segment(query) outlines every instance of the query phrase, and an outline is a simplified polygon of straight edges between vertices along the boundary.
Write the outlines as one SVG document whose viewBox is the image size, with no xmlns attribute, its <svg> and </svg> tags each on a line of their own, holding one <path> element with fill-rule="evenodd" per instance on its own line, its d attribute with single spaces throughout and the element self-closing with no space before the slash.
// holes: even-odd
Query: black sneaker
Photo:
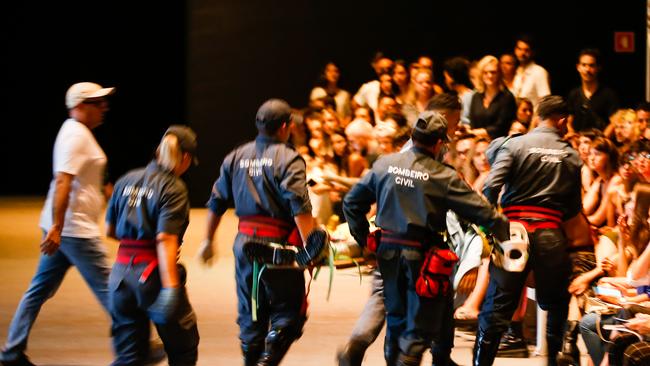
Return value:
<svg viewBox="0 0 650 366">
<path fill-rule="evenodd" d="M 521 337 L 519 337 L 512 333 L 508 332 L 502 337 L 496 357 L 515 358 L 529 358 L 529 353 L 526 341 Z"/>
<path fill-rule="evenodd" d="M 35 364 L 31 362 L 25 354 L 21 354 L 17 359 L 9 361 L 0 361 L 0 365 L 5 366 L 36 366 Z"/>
</svg>

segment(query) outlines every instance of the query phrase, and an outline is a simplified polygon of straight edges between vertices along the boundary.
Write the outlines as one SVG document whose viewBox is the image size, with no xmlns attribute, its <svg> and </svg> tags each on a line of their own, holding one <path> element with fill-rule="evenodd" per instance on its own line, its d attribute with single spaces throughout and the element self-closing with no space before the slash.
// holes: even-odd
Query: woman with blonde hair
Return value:
<svg viewBox="0 0 650 366">
<path fill-rule="evenodd" d="M 419 68 L 415 73 L 413 78 L 414 88 L 414 93 L 412 99 L 406 101 L 402 107 L 402 112 L 406 117 L 409 126 L 414 126 L 419 114 L 425 110 L 430 99 L 435 95 L 433 74 L 429 68 Z"/>
<path fill-rule="evenodd" d="M 195 315 L 189 301 L 185 287 L 185 268 L 177 262 L 183 236 L 189 223 L 189 202 L 187 189 L 180 177 L 196 160 L 196 135 L 189 127 L 174 125 L 167 130 L 156 151 L 156 158 L 147 167 L 131 171 L 116 182 L 113 194 L 107 206 L 106 221 L 107 235 L 120 241 L 117 257 L 109 279 L 109 294 L 112 323 L 113 349 L 116 354 L 114 365 L 125 365 L 144 364 L 149 346 L 150 319 L 154 324 L 163 342 L 170 365 L 193 365 L 197 363 L 199 337 Z"/>
<path fill-rule="evenodd" d="M 484 57 L 479 61 L 477 66 L 480 72 L 481 77 L 477 86 L 477 91 L 473 96 L 471 101 L 469 117 L 473 134 L 486 136 L 487 135 L 492 139 L 507 135 L 508 131 L 513 120 L 515 120 L 517 107 L 514 96 L 507 90 L 502 81 L 499 61 L 495 56 L 489 55 Z"/>
<path fill-rule="evenodd" d="M 640 134 L 639 127 L 637 121 L 637 115 L 635 110 L 631 109 L 618 109 L 610 118 L 610 123 L 604 132 L 604 135 L 612 141 L 616 146 L 618 148 L 628 145 L 637 140 Z"/>
</svg>

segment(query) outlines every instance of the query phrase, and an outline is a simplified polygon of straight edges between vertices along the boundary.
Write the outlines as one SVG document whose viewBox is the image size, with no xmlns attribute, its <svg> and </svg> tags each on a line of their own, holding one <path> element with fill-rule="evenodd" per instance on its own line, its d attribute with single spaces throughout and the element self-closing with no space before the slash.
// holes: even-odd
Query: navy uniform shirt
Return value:
<svg viewBox="0 0 650 366">
<path fill-rule="evenodd" d="M 458 175 L 454 169 L 439 162 L 426 150 L 417 147 L 413 147 L 406 151 L 381 157 L 374 165 L 371 171 L 356 184 L 345 197 L 343 209 L 352 234 L 360 245 L 365 246 L 369 226 L 365 215 L 369 210 L 372 203 L 377 202 L 376 225 L 382 229 L 415 238 L 427 238 L 446 229 L 446 212 L 453 209 L 460 217 L 490 228 L 496 225 L 507 225 L 507 221 L 483 198 L 471 189 Z"/>
<path fill-rule="evenodd" d="M 223 161 L 220 171 L 220 175 L 213 187 L 207 206 L 211 210 L 217 215 L 222 215 L 230 205 L 234 204 L 236 215 L 240 217 L 258 215 L 276 218 L 291 222 L 294 216 L 306 213 L 311 213 L 312 209 L 308 194 L 306 182 L 305 163 L 301 156 L 293 149 L 286 144 L 268 136 L 258 135 L 255 141 L 250 142 L 235 149 Z"/>
<path fill-rule="evenodd" d="M 496 204 L 502 187 L 506 186 L 501 201 L 502 207 L 517 205 L 528 205 L 549 208 L 562 212 L 565 219 L 575 216 L 581 209 L 581 180 L 580 169 L 582 164 L 578 154 L 567 142 L 563 141 L 557 129 L 546 127 L 538 127 L 529 133 L 509 139 L 499 150 L 488 177 L 484 185 L 483 192 L 490 202 Z"/>
<path fill-rule="evenodd" d="M 180 243 L 189 222 L 189 203 L 187 189 L 183 181 L 172 173 L 159 166 L 156 162 L 152 161 L 146 168 L 137 169 L 129 172 L 123 176 L 116 182 L 113 193 L 107 207 L 106 222 L 115 226 L 116 238 L 142 240 L 155 239 L 158 233 L 177 235 Z"/>
</svg>

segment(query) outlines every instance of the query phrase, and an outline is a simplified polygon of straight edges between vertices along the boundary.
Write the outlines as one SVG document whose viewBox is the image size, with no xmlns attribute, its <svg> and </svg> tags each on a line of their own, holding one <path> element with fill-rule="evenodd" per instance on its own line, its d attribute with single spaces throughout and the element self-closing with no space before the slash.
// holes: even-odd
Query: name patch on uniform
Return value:
<svg viewBox="0 0 650 366">
<path fill-rule="evenodd" d="M 273 160 L 269 158 L 258 158 L 260 159 L 254 158 L 256 159 L 244 159 L 240 160 L 239 165 L 240 169 L 248 169 L 248 175 L 252 177 L 261 176 L 262 174 L 263 167 L 273 167 Z"/>
<path fill-rule="evenodd" d="M 126 185 L 122 192 L 122 196 L 129 196 L 127 204 L 131 207 L 139 207 L 141 204 L 142 198 L 151 199 L 153 196 L 154 192 L 151 188 L 135 186 L 131 185 Z"/>
<path fill-rule="evenodd" d="M 528 149 L 528 154 L 538 154 L 543 155 L 539 158 L 543 162 L 557 163 L 561 163 L 563 158 L 569 154 L 566 151 L 557 149 L 544 148 L 536 147 L 532 147 Z"/>
<path fill-rule="evenodd" d="M 395 175 L 395 182 L 396 184 L 408 187 L 414 187 L 414 180 L 429 181 L 429 174 L 426 172 L 393 166 L 388 166 L 388 173 L 394 175 Z"/>
</svg>

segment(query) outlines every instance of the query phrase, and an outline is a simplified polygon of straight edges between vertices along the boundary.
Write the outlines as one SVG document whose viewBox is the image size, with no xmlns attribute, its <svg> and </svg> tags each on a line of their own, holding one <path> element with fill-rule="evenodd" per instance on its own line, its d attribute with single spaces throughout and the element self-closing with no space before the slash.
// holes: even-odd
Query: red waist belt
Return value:
<svg viewBox="0 0 650 366">
<path fill-rule="evenodd" d="M 158 262 L 156 246 L 157 241 L 154 239 L 143 240 L 129 239 L 121 239 L 117 255 L 116 262 L 123 264 L 129 264 L 150 263 L 143 272 L 139 280 L 141 282 L 145 282 L 154 269 L 158 266 Z"/>
<path fill-rule="evenodd" d="M 280 219 L 264 216 L 245 216 L 240 218 L 238 228 L 239 233 L 253 237 L 278 240 L 279 241 L 290 245 L 302 247 L 303 243 L 298 230 L 295 224 Z"/>
<path fill-rule="evenodd" d="M 511 206 L 503 208 L 503 212 L 508 219 L 512 221 L 521 223 L 530 234 L 538 229 L 559 229 L 562 222 L 562 214 L 560 211 L 542 207 L 522 205 L 523 206 Z"/>
</svg>

